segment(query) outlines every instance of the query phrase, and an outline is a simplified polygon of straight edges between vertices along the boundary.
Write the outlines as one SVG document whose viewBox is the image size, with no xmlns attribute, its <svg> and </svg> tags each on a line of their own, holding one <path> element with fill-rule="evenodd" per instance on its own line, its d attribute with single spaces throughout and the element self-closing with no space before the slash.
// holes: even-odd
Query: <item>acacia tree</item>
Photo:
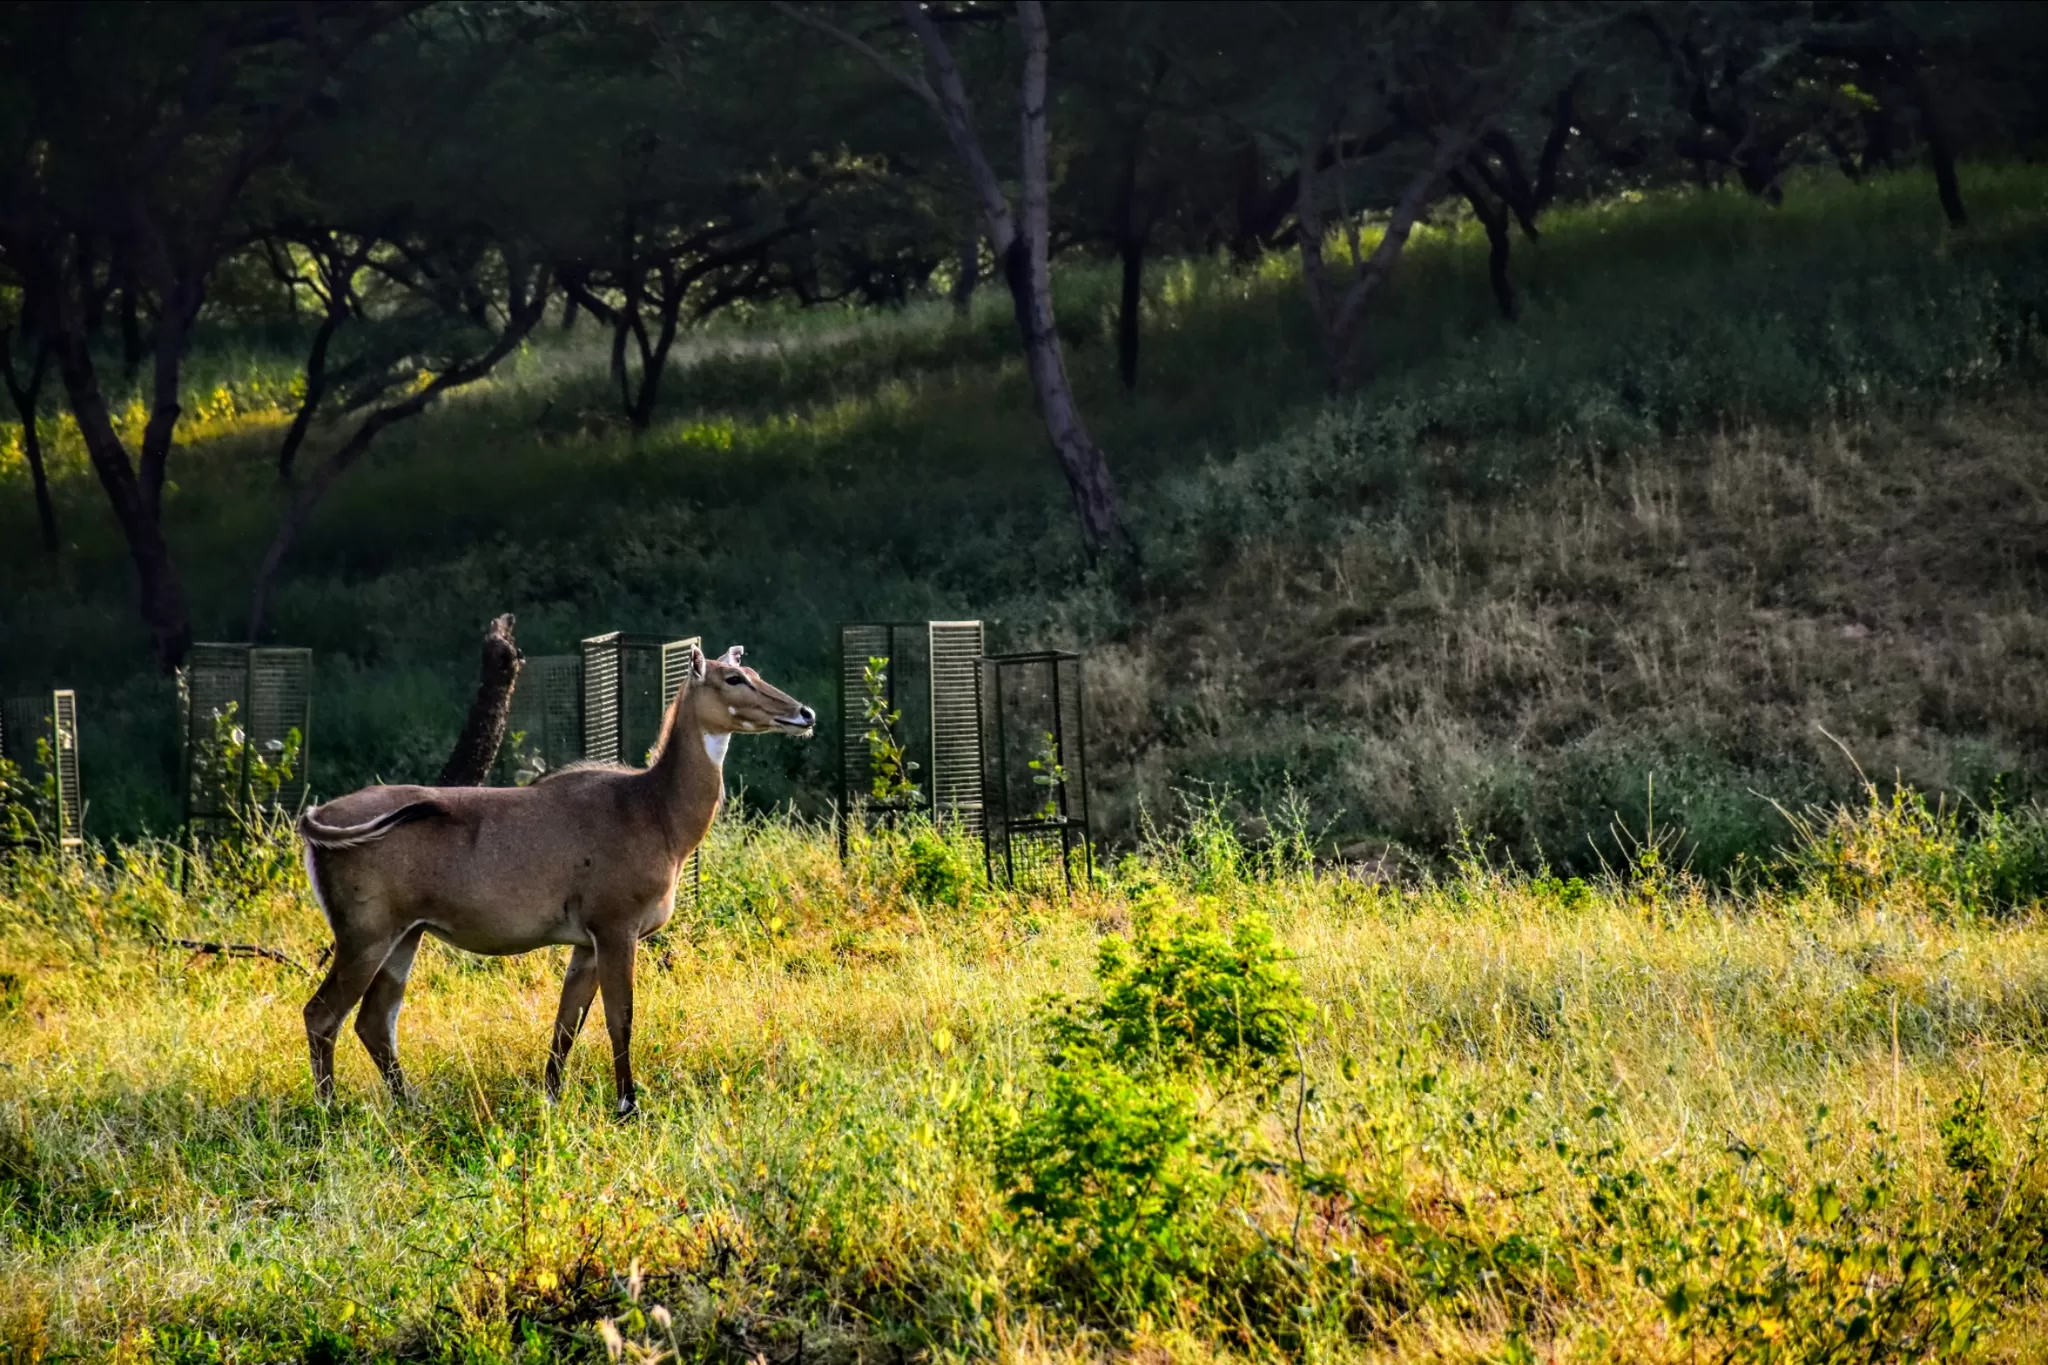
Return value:
<svg viewBox="0 0 2048 1365">
<path fill-rule="evenodd" d="M 430 251 L 415 247 L 403 263 L 388 263 L 387 274 L 417 295 L 429 332 L 438 335 L 421 350 L 408 350 L 399 362 L 369 376 L 376 391 L 394 396 L 370 405 L 348 434 L 292 492 L 255 576 L 247 619 L 247 638 L 259 638 L 272 586 L 285 557 L 322 498 L 369 450 L 386 429 L 420 415 L 445 394 L 483 379 L 520 345 L 544 316 L 551 289 L 550 269 L 539 260 L 512 258 L 498 262 L 495 269 L 470 272 L 434 267 Z M 433 327 L 434 321 L 460 317 L 467 324 L 473 300 L 484 294 L 495 275 L 497 300 L 485 303 L 487 326 Z M 407 382 L 409 377 L 425 374 L 424 382 Z"/>
<path fill-rule="evenodd" d="M 1092 560 L 1106 551 L 1136 550 L 1107 461 L 1085 426 L 1067 370 L 1053 311 L 1050 269 L 1049 77 L 1051 38 L 1040 0 L 1017 0 L 1014 11 L 1022 50 L 1018 68 L 1018 187 L 1013 195 L 997 171 L 979 127 L 960 63 L 941 28 L 987 27 L 980 12 L 941 13 L 914 0 L 902 0 L 893 21 L 863 32 L 840 23 L 841 9 L 823 10 L 777 0 L 777 9 L 807 27 L 827 34 L 921 100 L 943 129 L 965 171 L 1012 302 L 1036 401 L 1074 501 L 1083 545 Z M 899 50 L 906 35 L 911 50 Z"/>
<path fill-rule="evenodd" d="M 312 115 L 325 87 L 370 40 L 413 7 L 406 4 L 202 4 L 151 7 L 13 6 L 0 13 L 0 51 L 9 97 L 0 108 L 0 262 L 23 285 L 36 332 L 47 341 L 88 456 L 115 515 L 136 570 L 140 610 L 161 668 L 179 664 L 192 637 L 184 591 L 163 530 L 163 497 L 178 418 L 184 352 L 216 265 L 247 239 L 246 209 L 251 186 L 282 157 L 288 137 Z M 146 421 L 132 445 L 115 420 L 92 343 L 98 315 L 109 287 L 118 284 L 130 301 L 145 290 L 154 306 Z"/>
</svg>

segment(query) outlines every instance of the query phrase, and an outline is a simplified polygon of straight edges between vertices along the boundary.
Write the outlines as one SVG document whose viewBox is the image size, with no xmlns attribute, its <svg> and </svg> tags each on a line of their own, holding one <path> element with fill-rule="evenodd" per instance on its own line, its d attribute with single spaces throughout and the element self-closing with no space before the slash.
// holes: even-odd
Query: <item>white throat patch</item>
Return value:
<svg viewBox="0 0 2048 1365">
<path fill-rule="evenodd" d="M 717 765 L 722 766 L 731 737 L 731 733 L 707 734 L 702 735 L 704 748 L 709 758 Z"/>
</svg>

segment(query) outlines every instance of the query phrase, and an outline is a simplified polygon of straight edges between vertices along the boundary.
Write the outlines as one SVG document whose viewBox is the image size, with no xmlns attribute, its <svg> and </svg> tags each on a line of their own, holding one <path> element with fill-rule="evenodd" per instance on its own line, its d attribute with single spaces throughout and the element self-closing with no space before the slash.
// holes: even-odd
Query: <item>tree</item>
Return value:
<svg viewBox="0 0 2048 1365">
<path fill-rule="evenodd" d="M 140 610 L 162 669 L 178 666 L 192 637 L 184 591 L 162 528 L 163 494 L 179 415 L 182 357 L 214 267 L 246 237 L 241 215 L 253 183 L 280 159 L 288 136 L 313 114 L 327 84 L 358 51 L 412 7 L 405 4 L 200 4 L 149 7 L 15 6 L 0 14 L 0 67 L 9 96 L 0 103 L 0 262 L 25 288 L 36 333 L 47 341 L 92 466 L 109 500 L 136 569 Z M 155 302 L 147 419 L 132 453 L 113 416 L 91 341 L 110 282 L 124 290 L 124 317 L 141 289 Z"/>
<path fill-rule="evenodd" d="M 1023 50 L 1016 84 L 1019 96 L 1019 187 L 1014 198 L 995 169 L 978 126 L 961 67 L 940 26 L 942 21 L 957 29 L 980 24 L 979 12 L 940 13 L 912 0 L 901 2 L 896 23 L 863 36 L 820 11 L 777 0 L 777 9 L 806 26 L 827 34 L 918 97 L 940 123 L 966 172 L 1013 305 L 1037 404 L 1074 501 L 1083 545 L 1092 560 L 1108 550 L 1135 550 L 1108 463 L 1086 428 L 1068 375 L 1053 312 L 1050 275 L 1049 64 L 1051 41 L 1043 6 L 1036 0 L 1016 0 L 1015 13 Z M 918 66 L 876 44 L 900 32 L 910 35 Z"/>
<path fill-rule="evenodd" d="M 1527 169 L 1516 139 L 1506 127 L 1497 126 L 1487 132 L 1463 165 L 1450 171 L 1450 184 L 1468 203 L 1489 241 L 1489 279 L 1500 313 L 1508 321 L 1517 317 L 1518 303 L 1509 271 L 1511 247 L 1509 220 L 1511 216 L 1528 242 L 1539 240 L 1538 218 L 1557 196 L 1563 154 L 1575 120 L 1573 95 L 1581 77 L 1577 73 L 1552 102 L 1533 177 Z"/>
<path fill-rule="evenodd" d="M 496 302 L 486 302 L 487 325 L 470 325 L 439 334 L 433 351 L 405 356 L 418 380 L 401 384 L 395 369 L 376 376 L 383 391 L 399 395 L 370 408 L 347 437 L 294 489 L 255 576 L 247 620 L 247 637 L 253 640 L 260 637 L 272 585 L 285 557 L 318 504 L 342 474 L 355 465 L 386 429 L 419 415 L 443 395 L 483 379 L 520 345 L 544 316 L 551 288 L 549 268 L 542 262 L 514 257 L 472 274 L 443 261 L 436 263 L 430 251 L 414 250 L 402 265 L 393 263 L 388 272 L 420 295 L 425 307 L 445 318 L 459 316 L 467 321 L 470 302 L 484 293 L 487 278 L 497 275 Z"/>
<path fill-rule="evenodd" d="M 360 317 L 364 310 L 355 282 L 380 242 L 381 234 L 297 224 L 265 240 L 262 249 L 278 280 L 292 290 L 309 292 L 320 307 L 320 320 L 312 336 L 304 371 L 304 394 L 277 452 L 277 473 L 281 481 L 291 481 L 298 452 L 332 385 L 328 362 L 336 332 L 352 317 Z"/>
</svg>

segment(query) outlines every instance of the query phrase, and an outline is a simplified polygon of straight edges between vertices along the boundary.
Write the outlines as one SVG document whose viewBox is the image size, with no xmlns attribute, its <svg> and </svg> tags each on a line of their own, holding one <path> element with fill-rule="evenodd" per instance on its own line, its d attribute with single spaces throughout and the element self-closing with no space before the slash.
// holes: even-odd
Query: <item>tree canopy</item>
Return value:
<svg viewBox="0 0 2048 1365">
<path fill-rule="evenodd" d="M 260 632 L 265 594 L 317 500 L 387 428 L 490 372 L 548 316 L 605 329 L 622 420 L 650 428 L 679 335 L 735 306 L 897 303 L 925 291 L 974 289 L 986 258 L 1013 305 L 1019 346 L 1090 556 L 1131 556 L 1112 452 L 1097 447 L 1067 375 L 1049 282 L 1062 257 L 1089 253 L 1122 262 L 1117 351 L 1123 383 L 1139 385 L 1143 269 L 1163 253 L 1296 254 L 1333 387 L 1371 381 L 1356 339 L 1418 222 L 1460 212 L 1484 228 L 1499 311 L 1516 316 L 1513 241 L 1536 239 L 1552 204 L 1656 184 L 1718 185 L 1778 202 L 1802 165 L 1856 176 L 1921 157 L 1931 168 L 1948 222 L 1969 224 L 1968 157 L 2032 153 L 2041 144 L 2048 21 L 2027 7 L 1895 0 L 1394 3 L 823 3 L 272 3 L 26 4 L 0 12 L 0 367 L 25 434 L 47 548 L 58 548 L 34 418 L 54 398 L 70 413 L 134 561 L 140 617 L 160 666 L 176 667 L 192 637 L 175 551 L 162 528 L 192 334 L 212 316 L 252 308 L 299 321 L 306 343 L 301 409 L 273 453 L 285 493 L 277 535 L 253 575 L 249 630 Z M 115 394 L 134 388 L 147 415 L 139 429 L 118 419 Z"/>
</svg>

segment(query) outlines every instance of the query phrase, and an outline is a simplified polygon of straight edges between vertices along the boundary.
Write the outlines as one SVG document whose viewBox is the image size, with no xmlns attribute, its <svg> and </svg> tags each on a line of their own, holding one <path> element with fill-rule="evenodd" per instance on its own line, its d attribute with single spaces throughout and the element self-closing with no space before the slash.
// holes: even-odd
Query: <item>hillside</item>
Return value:
<svg viewBox="0 0 2048 1365">
<path fill-rule="evenodd" d="M 674 629 L 746 644 L 768 675 L 812 701 L 828 698 L 832 623 L 853 616 L 983 615 L 1001 643 L 1088 645 L 1112 838 L 1194 780 L 1232 789 L 1250 826 L 1293 787 L 1350 857 L 1430 856 L 1462 828 L 1516 856 L 1584 867 L 1613 854 L 1609 823 L 1672 827 L 1708 871 L 1780 837 L 1770 805 L 1849 791 L 1856 777 L 1831 735 L 1872 772 L 1975 798 L 2031 796 L 2044 768 L 2036 660 L 2044 626 L 2038 376 L 2048 284 L 2048 175 L 1988 167 L 1972 171 L 1973 228 L 1948 232 L 1924 178 L 1799 182 L 1777 210 L 1734 195 L 1675 194 L 1559 212 L 1514 264 L 1526 311 L 1512 326 L 1494 318 L 1477 230 L 1451 222 L 1420 238 L 1367 342 L 1375 373 L 1355 397 L 1326 397 L 1289 265 L 1183 261 L 1149 278 L 1142 385 L 1123 395 L 1106 338 L 1114 280 L 1084 264 L 1064 270 L 1060 308 L 1084 405 L 1125 486 L 1146 555 L 1140 577 L 1110 579 L 1084 568 L 998 299 L 983 297 L 965 321 L 933 302 L 892 314 L 764 314 L 700 334 L 653 431 L 635 441 L 615 417 L 596 340 L 550 334 L 493 382 L 400 431 L 327 500 L 287 566 L 269 632 L 317 650 L 316 788 L 429 774 L 453 736 L 481 621 L 509 608 L 532 654 L 605 628 Z M 70 547 L 54 570 L 37 559 L 19 460 L 0 470 L 0 685 L 80 688 L 93 830 L 106 835 L 174 819 L 169 683 L 142 673 L 126 564 L 75 445 L 61 445 L 58 496 Z M 219 331 L 200 361 L 169 517 L 203 639 L 233 636 L 277 505 L 266 456 L 282 429 L 290 339 Z M 735 755 L 733 774 L 754 801 L 823 809 L 832 736 Z"/>
</svg>

